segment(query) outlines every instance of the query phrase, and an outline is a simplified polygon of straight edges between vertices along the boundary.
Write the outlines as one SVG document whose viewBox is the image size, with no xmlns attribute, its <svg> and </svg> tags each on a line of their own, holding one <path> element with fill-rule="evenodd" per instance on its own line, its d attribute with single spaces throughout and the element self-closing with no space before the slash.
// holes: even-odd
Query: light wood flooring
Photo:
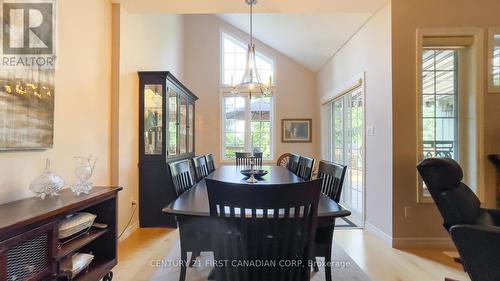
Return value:
<svg viewBox="0 0 500 281">
<path fill-rule="evenodd" d="M 374 281 L 442 281 L 447 277 L 462 281 L 470 280 L 458 264 L 454 262 L 452 258 L 444 253 L 445 250 L 431 249 L 415 249 L 399 250 L 391 248 L 376 236 L 364 230 L 357 229 L 355 230 L 341 230 L 335 231 L 334 239 L 369 276 Z M 119 245 L 119 263 L 114 270 L 114 280 L 125 281 L 147 281 L 156 269 L 151 266 L 151 261 L 164 258 L 178 241 L 178 231 L 166 229 L 139 229 Z"/>
</svg>

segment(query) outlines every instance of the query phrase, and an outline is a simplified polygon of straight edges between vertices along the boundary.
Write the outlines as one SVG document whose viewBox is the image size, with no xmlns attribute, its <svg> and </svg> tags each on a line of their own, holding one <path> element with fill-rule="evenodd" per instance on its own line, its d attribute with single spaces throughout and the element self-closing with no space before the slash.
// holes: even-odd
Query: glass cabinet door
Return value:
<svg viewBox="0 0 500 281">
<path fill-rule="evenodd" d="M 143 134 L 144 140 L 144 153 L 147 155 L 162 155 L 162 134 L 163 130 L 162 125 L 162 121 L 163 87 L 161 84 L 146 84 L 144 87 L 144 130 Z"/>
<path fill-rule="evenodd" d="M 188 116 L 187 111 L 187 101 L 185 97 L 181 96 L 180 99 L 180 115 L 179 113 L 180 123 L 179 140 L 180 154 L 185 154 L 187 151 L 187 121 Z"/>
<path fill-rule="evenodd" d="M 168 148 L 168 157 L 173 157 L 178 155 L 178 123 L 178 94 L 169 88 L 168 95 L 168 140 L 167 144 Z"/>
<path fill-rule="evenodd" d="M 189 153 L 193 153 L 194 151 L 194 105 L 193 103 L 189 103 L 188 112 L 189 119 L 188 124 L 188 137 Z"/>
</svg>

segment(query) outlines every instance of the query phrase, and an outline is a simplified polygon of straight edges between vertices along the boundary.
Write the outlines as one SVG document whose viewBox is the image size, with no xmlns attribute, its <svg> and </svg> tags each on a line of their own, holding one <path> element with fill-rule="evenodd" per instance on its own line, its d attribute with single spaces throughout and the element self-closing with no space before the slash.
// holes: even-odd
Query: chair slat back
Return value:
<svg viewBox="0 0 500 281">
<path fill-rule="evenodd" d="M 205 156 L 208 169 L 208 173 L 213 173 L 211 172 L 215 171 L 215 162 L 213 154 L 206 154 Z"/>
<path fill-rule="evenodd" d="M 300 157 L 298 154 L 291 153 L 289 156 L 287 165 L 287 169 L 291 171 L 293 173 L 297 173 L 298 166 Z"/>
<path fill-rule="evenodd" d="M 247 152 L 235 152 L 236 161 L 236 165 L 239 166 L 250 166 L 251 162 L 251 153 Z"/>
<path fill-rule="evenodd" d="M 312 173 L 314 165 L 314 159 L 309 157 L 300 156 L 296 174 L 298 176 L 304 180 L 310 180 L 312 176 Z"/>
<path fill-rule="evenodd" d="M 199 156 L 192 158 L 192 161 L 195 174 L 195 178 L 196 182 L 198 182 L 204 178 L 209 174 L 208 170 L 208 166 L 204 155 L 200 156 Z"/>
<path fill-rule="evenodd" d="M 214 250 L 215 260 L 223 261 L 228 260 L 228 264 L 223 264 L 215 269 L 216 281 L 227 281 L 296 280 L 305 281 L 310 280 L 310 273 L 309 262 L 312 252 L 312 243 L 315 234 L 317 211 L 321 184 L 321 180 L 310 181 L 293 184 L 273 185 L 262 187 L 252 185 L 229 183 L 206 179 L 210 210 L 211 216 L 215 218 L 216 223 L 214 239 Z M 268 261 L 267 265 L 252 263 L 256 261 Z M 295 262 L 287 264 L 283 262 Z"/>
<path fill-rule="evenodd" d="M 322 179 L 322 183 L 321 192 L 336 202 L 339 203 L 346 172 L 347 166 L 342 165 L 327 161 L 323 160 L 319 162 L 318 177 Z"/>
<path fill-rule="evenodd" d="M 178 196 L 190 189 L 194 185 L 193 182 L 189 160 L 183 160 L 175 162 L 169 164 L 170 171 L 174 186 L 177 197 Z"/>
<path fill-rule="evenodd" d="M 254 164 L 258 166 L 262 166 L 263 156 L 263 152 L 254 152 L 253 156 L 254 160 Z"/>
</svg>

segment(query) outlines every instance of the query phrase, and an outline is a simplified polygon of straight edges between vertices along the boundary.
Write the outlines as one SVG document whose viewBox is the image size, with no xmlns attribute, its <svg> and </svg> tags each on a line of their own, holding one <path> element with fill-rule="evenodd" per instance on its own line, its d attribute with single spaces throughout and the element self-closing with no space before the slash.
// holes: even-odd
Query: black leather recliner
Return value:
<svg viewBox="0 0 500 281">
<path fill-rule="evenodd" d="M 418 164 L 417 168 L 425 183 L 444 220 L 443 226 L 451 235 L 466 270 L 473 281 L 500 281 L 500 209 L 485 209 L 480 207 L 480 201 L 470 188 L 462 182 L 463 172 L 459 164 L 451 158 L 428 158 Z"/>
</svg>

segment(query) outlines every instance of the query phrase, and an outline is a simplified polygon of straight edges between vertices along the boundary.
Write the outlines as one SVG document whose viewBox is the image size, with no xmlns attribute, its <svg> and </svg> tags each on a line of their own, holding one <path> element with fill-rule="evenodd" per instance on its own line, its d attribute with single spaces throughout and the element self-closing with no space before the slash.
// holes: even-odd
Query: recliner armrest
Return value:
<svg viewBox="0 0 500 281">
<path fill-rule="evenodd" d="M 498 262 L 500 258 L 500 227 L 487 225 L 456 225 L 450 228 L 450 233 L 455 245 L 459 252 L 465 268 L 472 280 L 479 281 L 496 280 L 500 280 L 500 267 L 498 267 Z"/>
<path fill-rule="evenodd" d="M 495 226 L 499 226 L 500 228 L 500 209 L 485 209 L 491 217 L 493 219 Z"/>
</svg>

